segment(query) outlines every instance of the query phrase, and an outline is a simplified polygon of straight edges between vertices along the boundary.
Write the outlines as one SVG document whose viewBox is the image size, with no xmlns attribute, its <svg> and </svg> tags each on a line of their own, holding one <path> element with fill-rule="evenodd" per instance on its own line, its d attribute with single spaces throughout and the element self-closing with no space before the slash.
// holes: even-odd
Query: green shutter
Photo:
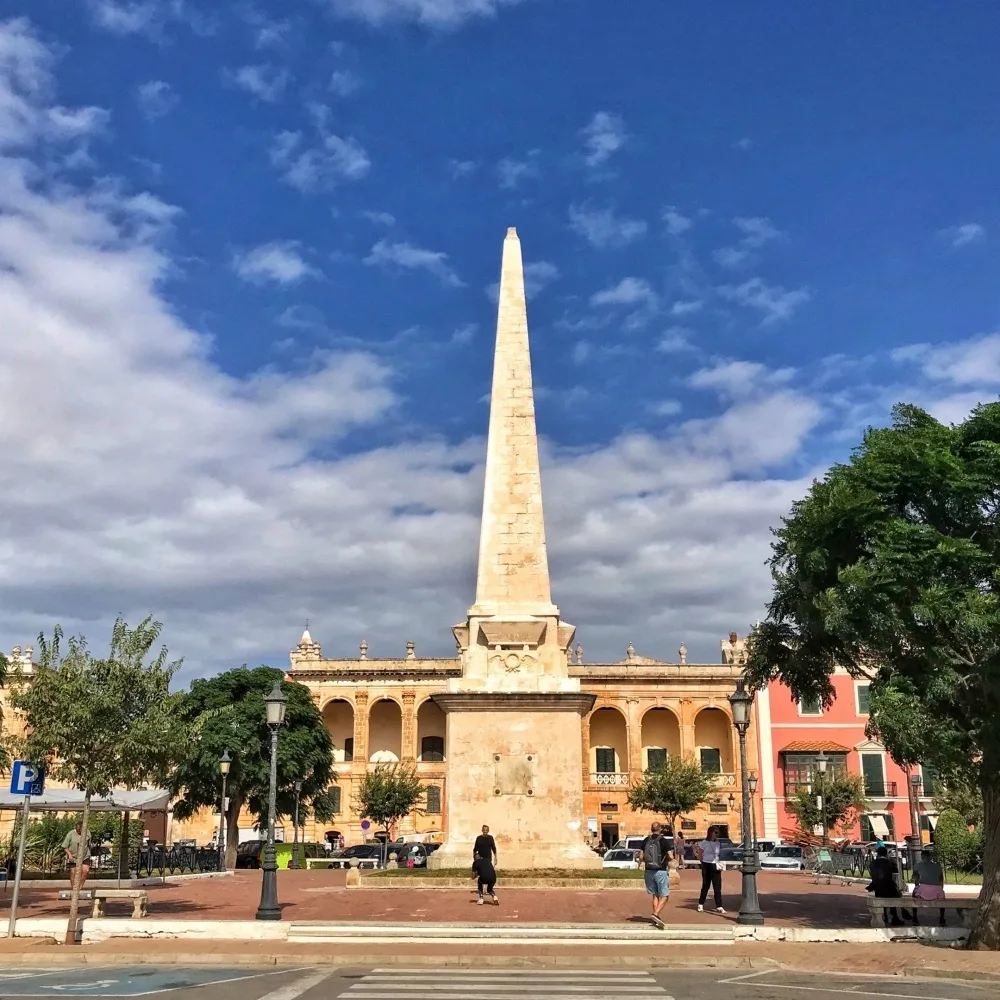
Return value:
<svg viewBox="0 0 1000 1000">
<path fill-rule="evenodd" d="M 441 787 L 432 785 L 426 787 L 426 812 L 429 814 L 441 814 Z"/>
<path fill-rule="evenodd" d="M 665 749 L 654 748 L 650 748 L 646 750 L 647 758 L 647 769 L 651 771 L 662 771 L 666 769 L 666 762 L 667 754 Z"/>
<path fill-rule="evenodd" d="M 866 794 L 870 796 L 882 796 L 886 794 L 885 785 L 884 762 L 881 754 L 871 753 L 861 753 L 861 762 Z"/>
<path fill-rule="evenodd" d="M 704 773 L 715 774 L 719 774 L 722 772 L 721 761 L 721 750 L 714 748 L 700 748 L 700 757 L 701 769 Z"/>
<path fill-rule="evenodd" d="M 599 773 L 615 773 L 616 769 L 615 752 L 613 748 L 597 748 L 596 753 L 596 771 Z"/>
<path fill-rule="evenodd" d="M 870 684 L 859 684 L 857 688 L 857 696 L 858 712 L 861 716 L 870 714 Z"/>
</svg>

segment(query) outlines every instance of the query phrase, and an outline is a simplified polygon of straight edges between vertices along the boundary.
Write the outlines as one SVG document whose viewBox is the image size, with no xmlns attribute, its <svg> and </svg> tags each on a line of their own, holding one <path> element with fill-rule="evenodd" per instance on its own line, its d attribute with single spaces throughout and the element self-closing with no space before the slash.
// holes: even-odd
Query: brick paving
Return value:
<svg viewBox="0 0 1000 1000">
<path fill-rule="evenodd" d="M 617 923 L 643 919 L 650 905 L 640 882 L 634 891 L 619 890 L 599 891 L 543 889 L 503 889 L 502 875 L 497 889 L 503 903 L 498 907 L 475 905 L 471 878 L 469 889 L 347 889 L 342 871 L 282 871 L 277 875 L 283 920 L 306 921 L 449 921 Z M 807 877 L 790 874 L 760 873 L 758 881 L 762 907 L 770 924 L 827 928 L 868 926 L 866 895 L 861 886 L 812 885 Z M 190 880 L 149 887 L 149 919 L 252 919 L 260 898 L 261 873 L 241 871 L 228 878 Z M 698 913 L 695 908 L 700 883 L 693 872 L 684 874 L 681 887 L 673 890 L 664 917 L 669 924 L 713 924 L 734 919 L 739 907 L 740 878 L 736 872 L 724 878 L 725 917 L 712 912 Z M 68 913 L 68 901 L 58 899 L 58 889 L 23 889 L 19 906 L 19 916 L 54 916 Z M 109 902 L 108 916 L 129 916 L 132 904 Z M 0 895 L 0 922 L 10 905 L 10 892 Z"/>
</svg>

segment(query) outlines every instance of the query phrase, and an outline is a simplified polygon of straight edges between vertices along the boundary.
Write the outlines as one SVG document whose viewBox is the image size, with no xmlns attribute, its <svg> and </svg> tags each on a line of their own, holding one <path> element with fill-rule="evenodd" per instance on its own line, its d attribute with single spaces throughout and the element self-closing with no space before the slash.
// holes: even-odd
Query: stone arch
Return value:
<svg viewBox="0 0 1000 1000">
<path fill-rule="evenodd" d="M 641 723 L 642 770 L 646 770 L 655 765 L 666 756 L 681 757 L 681 732 L 679 719 L 673 711 L 666 707 L 656 706 L 648 709 L 642 716 Z M 651 755 L 649 751 L 653 751 L 652 756 L 653 764 L 650 763 Z"/>
<path fill-rule="evenodd" d="M 716 707 L 703 707 L 695 715 L 694 732 L 696 751 L 704 769 L 709 769 L 724 773 L 731 774 L 736 771 L 733 756 L 732 722 L 730 716 L 723 709 Z"/>
<path fill-rule="evenodd" d="M 429 697 L 421 703 L 417 711 L 417 759 L 421 762 L 432 762 L 446 760 L 446 716 L 443 710 Z"/>
<path fill-rule="evenodd" d="M 612 706 L 603 706 L 595 710 L 589 718 L 590 752 L 590 769 L 593 774 L 624 773 L 629 770 L 627 723 L 625 715 L 617 708 Z"/>
<path fill-rule="evenodd" d="M 333 759 L 335 763 L 349 762 L 353 760 L 354 752 L 354 732 L 355 710 L 351 702 L 341 698 L 333 698 L 326 702 L 321 711 L 324 724 L 331 738 L 333 745 Z"/>
<path fill-rule="evenodd" d="M 388 697 L 383 697 L 372 702 L 369 711 L 369 728 L 368 743 L 369 761 L 377 763 L 384 763 L 400 761 L 402 754 L 402 710 L 398 702 Z"/>
</svg>

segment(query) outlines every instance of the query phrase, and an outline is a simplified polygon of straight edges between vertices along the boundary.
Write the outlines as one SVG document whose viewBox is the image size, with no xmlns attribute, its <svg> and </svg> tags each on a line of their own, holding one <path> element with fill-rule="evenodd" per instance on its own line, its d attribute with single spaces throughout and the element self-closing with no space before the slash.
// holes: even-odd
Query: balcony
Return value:
<svg viewBox="0 0 1000 1000">
<path fill-rule="evenodd" d="M 864 785 L 865 795 L 870 798 L 881 799 L 897 797 L 897 783 L 893 781 L 877 780 L 865 780 Z"/>
<path fill-rule="evenodd" d="M 592 772 L 590 776 L 590 781 L 591 785 L 605 787 L 609 786 L 618 787 L 628 787 L 630 784 L 630 778 L 628 773 L 620 772 Z"/>
</svg>

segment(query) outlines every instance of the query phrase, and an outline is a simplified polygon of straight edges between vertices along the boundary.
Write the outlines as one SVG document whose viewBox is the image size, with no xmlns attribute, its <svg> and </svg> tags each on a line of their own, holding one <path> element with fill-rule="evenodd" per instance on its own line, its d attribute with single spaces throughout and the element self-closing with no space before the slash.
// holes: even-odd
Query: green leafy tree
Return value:
<svg viewBox="0 0 1000 1000">
<path fill-rule="evenodd" d="M 692 811 L 707 800 L 716 790 L 714 776 L 703 771 L 692 755 L 684 757 L 669 755 L 663 768 L 647 770 L 640 781 L 630 789 L 627 798 L 631 807 L 665 817 L 676 833 L 679 818 L 685 813 Z"/>
<path fill-rule="evenodd" d="M 265 666 L 249 669 L 244 666 L 207 679 L 196 679 L 181 700 L 178 713 L 191 734 L 182 757 L 171 778 L 171 790 L 179 797 L 174 806 L 174 816 L 183 820 L 204 807 L 218 809 L 221 798 L 220 756 L 228 749 L 233 761 L 227 781 L 226 850 L 227 867 L 234 867 L 239 834 L 238 821 L 244 806 L 257 818 L 257 829 L 266 828 L 270 774 L 270 731 L 266 722 L 265 697 L 279 680 L 287 700 L 285 723 L 278 736 L 277 815 L 291 816 L 294 809 L 294 782 L 301 779 L 300 820 L 312 815 L 321 822 L 333 817 L 333 802 L 328 790 L 335 779 L 332 740 L 306 686 L 286 681 L 281 670 Z"/>
<path fill-rule="evenodd" d="M 961 777 L 980 786 L 984 803 L 984 886 L 970 943 L 973 947 L 1000 948 L 1000 415 L 1000 403 L 978 406 L 964 423 L 947 427 L 914 406 L 896 406 L 890 428 L 870 429 L 847 463 L 834 466 L 797 504 L 776 532 L 771 565 L 775 588 L 766 620 L 751 635 L 748 675 L 755 686 L 780 677 L 798 697 L 832 698 L 831 675 L 836 667 L 872 681 L 872 727 L 895 759 L 907 767 L 926 761 L 944 783 Z"/>
<path fill-rule="evenodd" d="M 108 795 L 115 787 L 134 788 L 148 783 L 162 783 L 184 738 L 176 712 L 177 698 L 168 688 L 179 662 L 169 662 L 165 646 L 148 664 L 145 660 L 159 637 L 162 626 L 148 617 L 132 630 L 120 617 L 114 624 L 108 657 L 99 659 L 92 655 L 83 638 L 70 638 L 64 645 L 62 630 L 57 626 L 51 639 L 39 636 L 40 658 L 30 677 L 17 676 L 12 686 L 11 705 L 25 718 L 26 734 L 19 751 L 23 759 L 44 765 L 50 777 L 85 792 L 82 816 L 84 843 L 89 835 L 91 798 Z M 75 867 L 66 942 L 75 943 L 82 867 Z"/>
<path fill-rule="evenodd" d="M 939 814 L 947 810 L 957 811 L 962 817 L 967 825 L 980 829 L 983 823 L 983 801 L 981 789 L 967 780 L 960 778 L 950 780 L 933 798 L 933 803 Z"/>
<path fill-rule="evenodd" d="M 787 803 L 789 809 L 795 816 L 801 831 L 808 837 L 812 836 L 816 827 L 822 825 L 824 814 L 826 829 L 829 835 L 835 835 L 838 828 L 854 826 L 858 816 L 866 807 L 863 777 L 845 772 L 833 772 L 815 780 L 813 790 L 800 789 Z M 818 802 L 822 781 L 822 812 Z"/>
<path fill-rule="evenodd" d="M 415 768 L 397 763 L 380 764 L 363 776 L 356 789 L 356 802 L 358 814 L 373 821 L 377 827 L 385 830 L 387 839 L 391 829 L 402 819 L 415 811 L 426 791 L 416 774 Z"/>
<path fill-rule="evenodd" d="M 976 857 L 982 845 L 982 839 L 979 833 L 970 831 L 964 817 L 956 810 L 945 810 L 939 816 L 935 831 L 935 846 L 938 859 L 946 869 L 956 872 L 970 872 L 976 869 Z"/>
</svg>

